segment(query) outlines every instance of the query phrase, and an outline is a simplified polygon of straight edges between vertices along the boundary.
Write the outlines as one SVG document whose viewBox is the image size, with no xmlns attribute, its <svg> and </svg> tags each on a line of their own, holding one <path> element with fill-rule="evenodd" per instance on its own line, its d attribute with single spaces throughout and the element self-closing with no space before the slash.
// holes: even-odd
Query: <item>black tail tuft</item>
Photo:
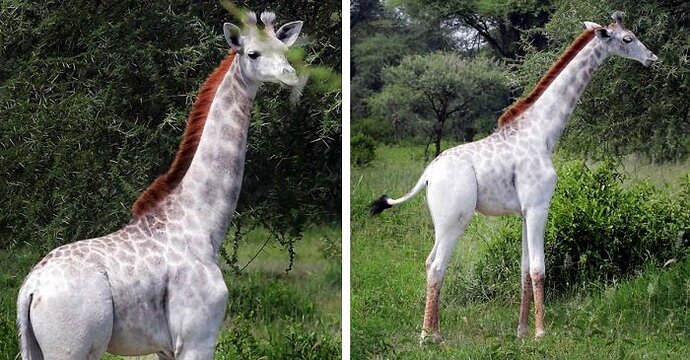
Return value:
<svg viewBox="0 0 690 360">
<path fill-rule="evenodd" d="M 386 195 L 382 195 L 380 198 L 374 201 L 370 204 L 370 215 L 373 216 L 378 214 L 387 209 L 393 207 L 386 201 L 390 198 Z"/>
</svg>

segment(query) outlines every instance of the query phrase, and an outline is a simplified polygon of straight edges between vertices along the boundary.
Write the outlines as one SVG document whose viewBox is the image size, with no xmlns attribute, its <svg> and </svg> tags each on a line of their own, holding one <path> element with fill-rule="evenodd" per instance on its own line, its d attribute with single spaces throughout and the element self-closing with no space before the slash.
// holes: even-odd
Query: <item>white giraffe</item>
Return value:
<svg viewBox="0 0 690 360">
<path fill-rule="evenodd" d="M 181 145 L 169 171 L 154 182 L 134 204 L 132 221 L 123 228 L 103 237 L 76 242 L 54 249 L 31 270 L 20 290 L 18 300 L 18 321 L 22 359 L 78 360 L 99 358 L 106 352 L 129 356 L 156 353 L 160 359 L 212 359 L 217 335 L 225 312 L 228 292 L 218 264 L 217 253 L 236 206 L 241 184 L 252 103 L 261 83 L 269 80 L 292 86 L 299 82 L 295 72 L 286 59 L 287 47 L 295 42 L 303 22 L 290 22 L 276 31 L 272 25 L 274 13 L 261 13 L 262 28 L 258 28 L 256 15 L 250 12 L 244 17 L 244 30 L 230 23 L 224 24 L 225 37 L 231 48 L 229 55 L 204 83 L 192 109 Z"/>
<path fill-rule="evenodd" d="M 409 199 L 426 187 L 428 204 L 435 230 L 435 243 L 426 261 L 427 283 L 427 294 L 421 341 L 443 342 L 439 327 L 439 297 L 449 258 L 457 240 L 476 211 L 488 215 L 517 214 L 523 218 L 521 271 L 522 281 L 521 303 L 517 335 L 521 338 L 527 336 L 530 299 L 534 295 L 536 338 L 545 336 L 543 310 L 545 265 L 544 258 L 544 235 L 550 201 L 556 185 L 556 174 L 552 161 L 552 153 L 567 121 L 593 73 L 610 54 L 636 60 L 648 67 L 658 58 L 642 44 L 633 33 L 623 27 L 622 12 L 617 11 L 611 16 L 616 22 L 605 27 L 585 21 L 586 31 L 580 35 L 544 76 L 529 95 L 517 102 L 500 117 L 498 129 L 491 135 L 478 141 L 461 145 L 445 151 L 429 164 L 412 190 L 399 199 L 391 199 L 384 195 L 370 205 L 372 215 Z"/>
</svg>

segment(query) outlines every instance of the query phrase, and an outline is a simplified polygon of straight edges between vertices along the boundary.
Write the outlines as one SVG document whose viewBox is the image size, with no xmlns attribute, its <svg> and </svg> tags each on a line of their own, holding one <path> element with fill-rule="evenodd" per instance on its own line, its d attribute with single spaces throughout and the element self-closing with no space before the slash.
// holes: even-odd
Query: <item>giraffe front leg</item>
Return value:
<svg viewBox="0 0 690 360">
<path fill-rule="evenodd" d="M 544 320 L 544 282 L 545 272 L 544 249 L 544 237 L 545 227 L 548 211 L 548 206 L 544 208 L 531 209 L 526 218 L 528 240 L 529 256 L 529 275 L 532 285 L 532 290 L 534 299 L 535 313 L 535 338 L 541 338 L 546 335 Z"/>
<path fill-rule="evenodd" d="M 523 218 L 522 237 L 522 247 L 521 270 L 521 301 L 517 334 L 517 338 L 524 338 L 527 336 L 530 305 L 530 301 L 533 293 L 532 290 L 532 284 L 529 269 L 529 263 L 530 265 L 529 257 L 527 233 L 525 220 Z"/>
<path fill-rule="evenodd" d="M 173 341 L 171 352 L 174 356 L 164 355 L 179 360 L 210 360 L 214 358 L 215 344 L 224 316 L 228 298 L 228 291 L 220 270 L 216 264 L 207 264 L 199 263 L 191 270 L 187 267 L 172 275 L 168 291 L 169 302 L 168 311 L 170 334 Z"/>
<path fill-rule="evenodd" d="M 546 334 L 544 322 L 544 306 L 543 302 L 544 298 L 544 276 L 543 272 L 541 273 L 531 273 L 531 277 L 534 296 L 535 308 L 535 338 L 543 338 Z"/>
</svg>

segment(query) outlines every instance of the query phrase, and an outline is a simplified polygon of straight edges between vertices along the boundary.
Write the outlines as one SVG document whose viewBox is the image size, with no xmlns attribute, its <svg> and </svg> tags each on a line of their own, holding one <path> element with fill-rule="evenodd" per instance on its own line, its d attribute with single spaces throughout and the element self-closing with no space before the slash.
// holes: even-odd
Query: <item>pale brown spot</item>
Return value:
<svg viewBox="0 0 690 360">
<path fill-rule="evenodd" d="M 42 299 L 40 296 L 40 295 L 34 298 L 33 297 L 31 308 L 36 308 L 40 303 Z"/>
</svg>

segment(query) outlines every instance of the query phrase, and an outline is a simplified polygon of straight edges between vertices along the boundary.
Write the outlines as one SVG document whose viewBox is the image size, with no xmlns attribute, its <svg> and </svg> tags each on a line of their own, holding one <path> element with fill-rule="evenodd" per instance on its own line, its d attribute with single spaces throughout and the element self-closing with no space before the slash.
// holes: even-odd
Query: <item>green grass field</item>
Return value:
<svg viewBox="0 0 690 360">
<path fill-rule="evenodd" d="M 304 238 L 296 244 L 296 257 L 292 272 L 285 273 L 288 263 L 287 252 L 274 241 L 270 241 L 240 275 L 233 275 L 224 263 L 227 284 L 230 292 L 229 306 L 226 312 L 226 319 L 217 345 L 215 359 L 324 359 L 341 358 L 341 262 L 340 255 L 341 233 L 339 225 L 313 227 L 306 231 Z M 23 279 L 33 264 L 41 258 L 42 254 L 26 249 L 0 252 L 0 359 L 15 359 L 18 354 L 18 343 L 15 326 L 16 306 L 16 295 Z M 262 246 L 268 234 L 260 229 L 249 234 L 239 248 L 238 265 L 243 268 Z M 108 355 L 105 359 L 120 359 L 120 357 Z"/>
<path fill-rule="evenodd" d="M 372 219 L 367 214 L 367 204 L 384 193 L 397 197 L 405 193 L 414 185 L 424 166 L 421 148 L 413 147 L 384 147 L 377 150 L 377 159 L 367 167 L 353 169 L 351 176 L 352 195 L 351 282 L 352 359 L 399 359 L 514 359 L 518 358 L 571 359 L 629 358 L 636 359 L 666 359 L 687 358 L 690 341 L 690 321 L 688 311 L 690 296 L 690 263 L 679 263 L 664 269 L 648 269 L 637 277 L 607 287 L 601 286 L 587 293 L 574 293 L 546 302 L 547 337 L 541 341 L 516 339 L 519 293 L 511 300 L 493 301 L 482 303 L 460 301 L 463 281 L 481 255 L 491 233 L 506 225 L 510 218 L 476 216 L 455 248 L 441 295 L 441 329 L 446 342 L 441 346 L 420 346 L 418 342 L 421 329 L 425 291 L 424 262 L 433 242 L 433 230 L 423 194 Z M 668 180 L 660 173 L 688 173 L 687 163 L 668 167 L 637 165 L 630 179 Z"/>
</svg>

